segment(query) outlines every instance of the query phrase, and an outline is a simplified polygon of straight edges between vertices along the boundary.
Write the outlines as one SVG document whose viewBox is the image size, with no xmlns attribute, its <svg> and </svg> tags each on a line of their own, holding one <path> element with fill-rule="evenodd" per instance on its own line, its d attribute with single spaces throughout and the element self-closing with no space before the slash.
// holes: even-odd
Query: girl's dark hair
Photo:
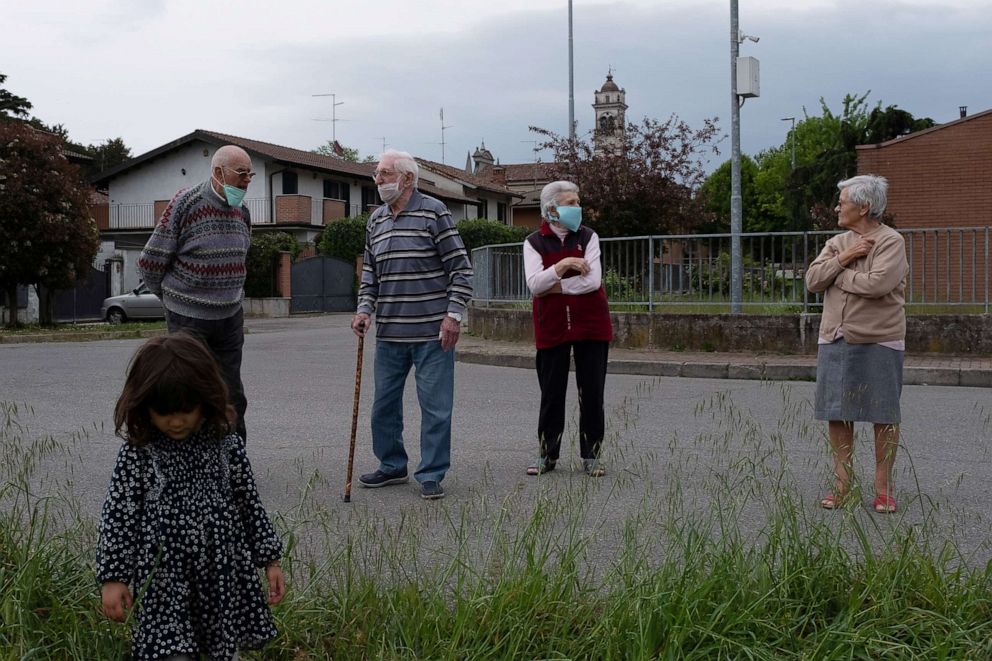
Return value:
<svg viewBox="0 0 992 661">
<path fill-rule="evenodd" d="M 173 334 L 152 338 L 138 349 L 131 361 L 123 391 L 117 402 L 114 413 L 115 433 L 134 445 L 141 446 L 149 441 L 154 430 L 148 411 L 152 409 L 159 415 L 190 411 L 201 405 L 205 425 L 212 427 L 220 436 L 230 433 L 237 415 L 228 402 L 228 390 L 214 357 L 202 342 L 189 333 L 179 332 Z"/>
</svg>

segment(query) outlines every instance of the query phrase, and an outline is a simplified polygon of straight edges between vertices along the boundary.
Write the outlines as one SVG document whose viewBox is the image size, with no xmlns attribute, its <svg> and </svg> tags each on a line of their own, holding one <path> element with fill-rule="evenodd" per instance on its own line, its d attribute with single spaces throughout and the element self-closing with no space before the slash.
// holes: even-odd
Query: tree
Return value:
<svg viewBox="0 0 992 661">
<path fill-rule="evenodd" d="M 883 109 L 880 101 L 870 111 L 867 101 L 870 91 L 858 96 L 847 94 L 842 101 L 842 112 L 838 115 L 832 112 L 822 97 L 820 101 L 822 116 L 813 118 L 804 111 L 805 119 L 796 126 L 797 158 L 799 162 L 786 180 L 784 189 L 787 206 L 796 214 L 799 225 L 804 228 L 835 225 L 833 215 L 825 210 L 833 209 L 837 196 L 837 182 L 855 175 L 857 171 L 856 146 L 886 141 L 913 131 L 934 126 L 931 118 L 916 119 L 909 113 L 892 104 Z"/>
<path fill-rule="evenodd" d="M 717 136 L 716 118 L 704 120 L 703 128 L 696 130 L 673 115 L 665 123 L 646 117 L 640 125 L 629 123 L 616 149 L 599 151 L 586 141 L 571 139 L 537 127 L 529 128 L 547 139 L 539 148 L 552 150 L 555 159 L 546 166 L 552 178 L 571 180 L 580 187 L 583 206 L 588 209 L 587 219 L 601 236 L 627 236 L 685 231 L 698 226 L 703 219 L 703 207 L 695 192 L 704 179 L 703 153 L 719 153 L 713 143 Z"/>
<path fill-rule="evenodd" d="M 912 114 L 893 105 L 883 107 L 880 101 L 871 109 L 867 101 L 870 91 L 862 95 L 844 95 L 840 114 L 831 111 L 824 99 L 820 99 L 820 115 L 810 115 L 804 108 L 804 118 L 797 123 L 782 145 L 760 152 L 754 160 L 758 168 L 750 184 L 752 188 L 749 195 L 742 164 L 742 190 L 745 228 L 749 231 L 803 230 L 813 228 L 835 228 L 836 222 L 832 211 L 838 195 L 837 181 L 856 175 L 857 169 L 856 146 L 881 142 L 933 126 L 931 118 L 914 118 Z M 722 171 L 718 168 L 703 186 L 714 205 L 722 198 L 729 200 L 729 180 L 725 185 Z M 792 167 L 791 152 L 793 140 L 796 148 L 796 167 Z M 720 214 L 725 213 L 722 207 L 709 206 L 710 210 Z"/>
<path fill-rule="evenodd" d="M 86 148 L 86 152 L 93 157 L 92 171 L 88 173 L 87 179 L 92 179 L 95 175 L 124 163 L 132 157 L 131 150 L 126 145 L 121 137 L 117 137 L 108 140 L 98 145 L 91 144 Z"/>
<path fill-rule="evenodd" d="M 7 78 L 5 74 L 0 73 L 0 119 L 16 118 L 19 117 L 26 118 L 32 105 L 26 98 L 15 95 L 2 87 Z"/>
<path fill-rule="evenodd" d="M 367 155 L 364 159 L 360 157 L 360 152 L 356 149 L 342 146 L 336 141 L 329 141 L 311 152 L 342 159 L 351 162 L 375 163 L 378 159 L 372 155 Z"/>
<path fill-rule="evenodd" d="M 78 278 L 84 277 L 98 250 L 99 234 L 88 208 L 88 188 L 81 178 L 79 169 L 64 157 L 61 138 L 37 130 L 22 122 L 0 122 L 0 253 L 0 290 L 7 295 L 8 309 L 16 312 L 16 287 L 21 284 L 32 284 L 50 291 L 71 288 Z M 52 299 L 42 300 L 41 323 L 52 323 Z M 10 314 L 9 323 L 16 326 L 16 314 Z"/>
</svg>

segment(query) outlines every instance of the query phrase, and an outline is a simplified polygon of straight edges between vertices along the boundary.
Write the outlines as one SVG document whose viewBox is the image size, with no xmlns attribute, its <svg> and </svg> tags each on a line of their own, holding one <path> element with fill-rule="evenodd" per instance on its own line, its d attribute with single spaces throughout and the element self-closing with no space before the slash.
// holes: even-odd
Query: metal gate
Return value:
<svg viewBox="0 0 992 661">
<path fill-rule="evenodd" d="M 99 320 L 103 300 L 109 296 L 109 271 L 101 270 L 91 267 L 85 278 L 78 281 L 74 289 L 59 291 L 54 295 L 53 322 L 69 322 L 93 320 Z"/>
<path fill-rule="evenodd" d="M 307 259 L 292 265 L 291 270 L 291 313 L 336 312 L 354 312 L 356 305 L 354 289 L 355 273 L 354 266 L 343 260 L 320 255 Z"/>
</svg>

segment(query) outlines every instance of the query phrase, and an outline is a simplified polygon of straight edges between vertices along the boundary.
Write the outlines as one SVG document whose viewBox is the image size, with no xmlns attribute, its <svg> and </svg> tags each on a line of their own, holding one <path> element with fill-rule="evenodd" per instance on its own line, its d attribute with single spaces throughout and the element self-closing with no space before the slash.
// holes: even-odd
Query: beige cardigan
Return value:
<svg viewBox="0 0 992 661">
<path fill-rule="evenodd" d="M 836 256 L 858 240 L 861 235 L 851 231 L 835 236 L 828 240 L 819 256 L 810 264 L 805 276 L 807 288 L 814 293 L 826 291 L 819 332 L 819 337 L 829 342 L 835 340 L 838 327 L 842 327 L 844 339 L 853 344 L 877 343 L 904 340 L 906 327 L 904 304 L 906 280 L 909 270 L 903 237 L 884 223 L 864 236 L 876 240 L 867 256 L 850 262 L 846 267 L 842 266 Z"/>
</svg>

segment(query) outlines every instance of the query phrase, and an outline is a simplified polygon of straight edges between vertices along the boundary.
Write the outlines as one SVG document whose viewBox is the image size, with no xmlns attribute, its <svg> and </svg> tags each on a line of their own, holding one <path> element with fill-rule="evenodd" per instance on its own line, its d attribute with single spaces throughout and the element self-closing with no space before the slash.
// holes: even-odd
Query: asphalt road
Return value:
<svg viewBox="0 0 992 661">
<path fill-rule="evenodd" d="M 536 377 L 532 370 L 457 363 L 452 469 L 445 481 L 446 500 L 422 502 L 415 483 L 374 490 L 354 488 L 351 504 L 342 503 L 353 400 L 356 340 L 349 330 L 350 314 L 276 320 L 249 320 L 243 371 L 248 397 L 248 447 L 263 500 L 286 524 L 304 526 L 312 549 L 325 549 L 355 538 L 368 554 L 378 544 L 403 545 L 399 529 L 411 529 L 438 549 L 457 542 L 478 549 L 536 516 L 545 517 L 559 533 L 573 523 L 585 537 L 592 564 L 604 564 L 616 557 L 618 546 L 644 543 L 663 552 L 664 518 L 674 514 L 721 512 L 745 536 L 758 536 L 774 507 L 790 507 L 803 522 L 838 521 L 842 514 L 822 511 L 815 505 L 830 483 L 824 425 L 811 421 L 812 384 L 609 375 L 607 385 L 606 478 L 591 481 L 578 470 L 575 398 L 572 390 L 565 452 L 571 460 L 539 480 L 523 474 L 536 452 L 535 428 L 539 395 Z M 903 447 L 897 460 L 897 493 L 902 513 L 887 518 L 861 511 L 854 515 L 874 530 L 879 545 L 894 531 L 921 526 L 956 545 L 965 564 L 980 566 L 992 559 L 992 463 L 989 390 L 980 388 L 907 386 L 903 395 Z M 25 438 L 49 434 L 59 439 L 79 438 L 67 455 L 49 459 L 34 482 L 40 493 L 65 480 L 85 515 L 97 516 L 120 440 L 112 434 L 112 412 L 128 361 L 140 339 L 75 343 L 0 345 L 0 400 L 29 405 L 19 416 Z M 374 342 L 366 345 L 355 474 L 374 469 L 369 427 Z M 405 395 L 406 439 L 412 460 L 417 461 L 419 418 L 412 376 Z M 856 472 L 870 487 L 872 456 L 866 426 L 858 428 Z M 627 536 L 632 522 L 640 543 Z"/>
</svg>

